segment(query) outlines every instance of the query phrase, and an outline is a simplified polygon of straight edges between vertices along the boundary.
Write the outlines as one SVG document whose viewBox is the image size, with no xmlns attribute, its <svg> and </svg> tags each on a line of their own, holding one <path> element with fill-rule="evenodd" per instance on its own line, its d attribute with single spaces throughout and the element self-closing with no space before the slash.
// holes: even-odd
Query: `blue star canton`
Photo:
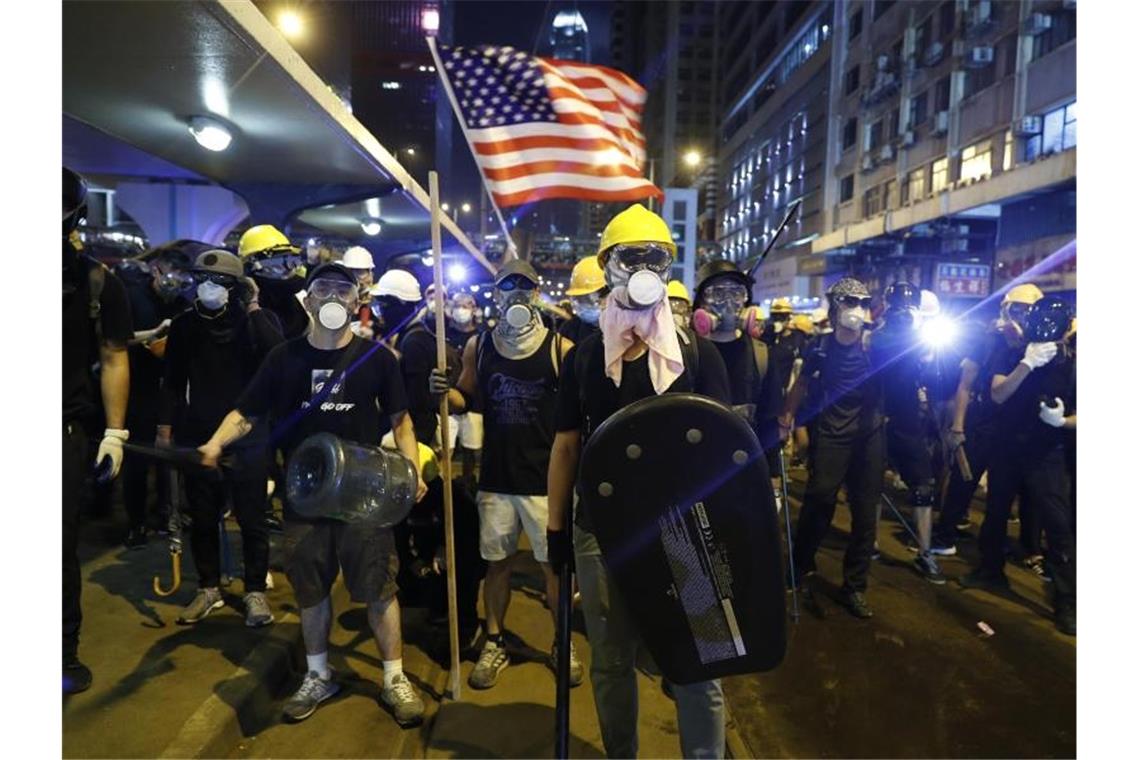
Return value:
<svg viewBox="0 0 1140 760">
<path fill-rule="evenodd" d="M 509 47 L 447 48 L 440 46 L 440 54 L 468 127 L 473 129 L 512 125 L 533 122 L 558 122 L 557 117 L 551 106 L 541 69 L 531 56 Z"/>
</svg>

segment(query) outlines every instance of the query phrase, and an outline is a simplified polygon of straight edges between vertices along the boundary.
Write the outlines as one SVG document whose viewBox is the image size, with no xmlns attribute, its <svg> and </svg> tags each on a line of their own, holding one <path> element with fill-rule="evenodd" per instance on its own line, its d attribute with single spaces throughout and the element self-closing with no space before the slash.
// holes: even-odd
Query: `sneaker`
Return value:
<svg viewBox="0 0 1140 760">
<path fill-rule="evenodd" d="M 1040 555 L 1033 555 L 1023 559 L 1023 566 L 1027 569 L 1046 582 L 1052 582 L 1052 578 L 1049 575 L 1046 568 L 1044 557 Z"/>
<path fill-rule="evenodd" d="M 62 688 L 64 694 L 75 694 L 85 691 L 90 688 L 93 678 L 90 669 L 81 662 L 76 655 L 65 655 L 63 659 L 62 676 Z"/>
<path fill-rule="evenodd" d="M 583 667 L 577 655 L 576 648 L 571 640 L 570 649 L 569 683 L 572 688 L 580 685 L 583 679 L 584 671 Z M 557 660 L 558 654 L 556 644 L 552 646 L 549 664 L 552 669 L 557 675 Z"/>
<path fill-rule="evenodd" d="M 974 570 L 959 578 L 958 581 L 961 586 L 968 589 L 980 589 L 994 591 L 1001 591 L 1009 588 L 1008 578 L 1003 573 L 993 574 L 984 573 L 980 570 Z"/>
<path fill-rule="evenodd" d="M 924 579 L 933 584 L 938 585 L 944 585 L 946 580 L 937 563 L 930 553 L 920 553 L 914 560 L 913 565 L 917 571 Z"/>
<path fill-rule="evenodd" d="M 177 624 L 194 624 L 208 616 L 211 612 L 224 606 L 224 602 L 220 590 L 216 588 L 203 588 L 198 591 L 191 603 L 184 608 L 177 619 Z"/>
<path fill-rule="evenodd" d="M 124 541 L 124 546 L 130 550 L 139 550 L 144 548 L 147 544 L 147 537 L 146 528 L 142 526 L 134 526 L 129 529 Z"/>
<path fill-rule="evenodd" d="M 246 609 L 246 616 L 245 623 L 247 627 L 259 627 L 266 626 L 274 622 L 274 617 L 264 592 L 248 592 L 243 599 Z"/>
<path fill-rule="evenodd" d="M 390 686 L 382 688 L 381 699 L 384 704 L 392 709 L 393 715 L 397 723 L 402 726 L 407 726 L 419 723 L 422 719 L 424 711 L 424 704 L 405 675 L 402 673 L 394 677 Z"/>
<path fill-rule="evenodd" d="M 936 556 L 953 556 L 957 555 L 956 545 L 952 543 L 948 544 L 940 543 L 936 541 L 932 541 L 929 553 Z"/>
<path fill-rule="evenodd" d="M 964 518 L 955 525 L 957 531 L 965 533 L 969 531 L 972 525 L 968 518 Z"/>
<path fill-rule="evenodd" d="M 315 671 L 308 672 L 298 690 L 283 704 L 283 713 L 286 718 L 292 721 L 299 722 L 311 716 L 320 704 L 334 696 L 340 691 L 340 685 L 333 679 L 333 672 L 331 668 L 328 679 L 323 678 Z"/>
<path fill-rule="evenodd" d="M 851 591 L 844 594 L 842 600 L 844 604 L 852 615 L 861 619 L 868 619 L 873 616 L 873 612 L 866 600 L 863 593 L 856 591 Z"/>
<path fill-rule="evenodd" d="M 474 668 L 468 680 L 469 685 L 476 689 L 487 689 L 493 687 L 500 673 L 510 664 L 510 658 L 505 648 L 488 639 L 484 645 Z"/>
<path fill-rule="evenodd" d="M 1071 603 L 1059 603 L 1054 614 L 1054 620 L 1057 630 L 1067 635 L 1076 636 L 1076 612 L 1075 605 Z"/>
</svg>

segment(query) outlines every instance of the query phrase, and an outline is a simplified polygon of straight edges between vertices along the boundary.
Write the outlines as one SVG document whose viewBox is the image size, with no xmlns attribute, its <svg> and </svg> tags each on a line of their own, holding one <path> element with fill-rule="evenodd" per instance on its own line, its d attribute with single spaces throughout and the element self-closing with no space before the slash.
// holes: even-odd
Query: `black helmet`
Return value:
<svg viewBox="0 0 1140 760">
<path fill-rule="evenodd" d="M 919 309 L 921 304 L 921 290 L 907 281 L 897 281 L 886 288 L 883 294 L 883 300 L 888 310 L 900 310 L 910 308 Z"/>
<path fill-rule="evenodd" d="M 700 302 L 704 289 L 714 277 L 725 276 L 744 285 L 749 294 L 749 303 L 751 299 L 751 291 L 754 283 L 753 279 L 739 269 L 735 262 L 719 259 L 710 261 L 700 267 L 697 273 L 694 303 Z"/>
<path fill-rule="evenodd" d="M 1047 296 L 1040 299 L 1030 306 L 1025 317 L 1024 332 L 1026 339 L 1030 342 L 1054 342 L 1062 340 L 1068 331 L 1072 322 L 1072 312 L 1068 304 L 1055 296 Z"/>
<path fill-rule="evenodd" d="M 63 223 L 63 237 L 67 236 L 77 228 L 80 219 L 85 216 L 87 204 L 87 185 L 85 181 L 80 175 L 64 166 L 63 169 L 62 207 Z"/>
</svg>

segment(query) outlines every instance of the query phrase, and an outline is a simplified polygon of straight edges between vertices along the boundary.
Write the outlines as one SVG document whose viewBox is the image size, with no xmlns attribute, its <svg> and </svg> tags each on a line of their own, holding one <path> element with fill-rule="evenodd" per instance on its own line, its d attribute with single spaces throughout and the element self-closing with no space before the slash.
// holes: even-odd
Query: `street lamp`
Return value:
<svg viewBox="0 0 1140 760">
<path fill-rule="evenodd" d="M 408 156 L 415 156 L 416 152 L 414 147 L 408 147 L 405 151 Z"/>
<path fill-rule="evenodd" d="M 440 205 L 441 210 L 445 212 L 449 212 L 450 210 L 450 205 L 445 202 Z"/>
<path fill-rule="evenodd" d="M 463 213 L 467 213 L 471 211 L 471 204 L 467 202 L 463 202 L 461 206 L 461 210 Z"/>
<path fill-rule="evenodd" d="M 686 165 L 691 168 L 696 168 L 702 161 L 702 157 L 699 151 L 693 150 L 689 150 L 683 155 L 683 160 Z"/>
<path fill-rule="evenodd" d="M 300 37 L 303 32 L 303 22 L 301 17 L 296 11 L 290 10 L 283 10 L 278 17 L 278 27 L 287 38 L 294 39 Z"/>
</svg>

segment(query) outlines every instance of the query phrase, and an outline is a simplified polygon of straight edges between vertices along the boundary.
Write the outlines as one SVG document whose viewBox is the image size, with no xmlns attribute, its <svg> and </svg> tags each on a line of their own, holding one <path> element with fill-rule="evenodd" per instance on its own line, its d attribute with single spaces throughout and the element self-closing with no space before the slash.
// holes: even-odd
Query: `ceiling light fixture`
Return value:
<svg viewBox="0 0 1140 760">
<path fill-rule="evenodd" d="M 219 121 L 205 116 L 195 116 L 190 121 L 189 130 L 192 135 L 201 146 L 209 150 L 217 152 L 224 151 L 231 143 L 232 135 L 229 129 Z"/>
<path fill-rule="evenodd" d="M 379 235 L 382 229 L 381 221 L 374 219 L 366 219 L 361 222 L 361 229 L 366 235 L 373 236 Z"/>
</svg>

